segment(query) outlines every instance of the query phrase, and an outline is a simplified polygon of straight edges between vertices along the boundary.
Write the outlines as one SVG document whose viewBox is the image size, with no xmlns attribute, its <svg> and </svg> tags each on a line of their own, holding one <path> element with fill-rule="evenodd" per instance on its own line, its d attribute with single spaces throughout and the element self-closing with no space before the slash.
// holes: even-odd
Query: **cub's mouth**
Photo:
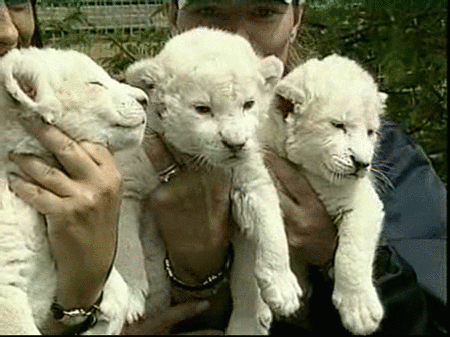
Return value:
<svg viewBox="0 0 450 337">
<path fill-rule="evenodd" d="M 123 121 L 113 124 L 113 127 L 122 128 L 132 129 L 140 127 L 146 123 L 146 120 L 144 116 L 143 117 L 135 119 L 128 121 Z"/>
<path fill-rule="evenodd" d="M 234 161 L 242 159 L 242 156 L 236 153 L 232 153 L 227 159 L 227 160 L 232 161 Z"/>
<path fill-rule="evenodd" d="M 332 169 L 324 165 L 329 174 L 333 179 L 333 180 L 354 179 L 359 179 L 365 177 L 368 172 L 368 170 L 362 169 L 356 169 L 350 172 L 346 172 L 338 171 Z"/>
<path fill-rule="evenodd" d="M 245 153 L 241 151 L 237 152 L 232 152 L 228 153 L 226 157 L 222 160 L 223 164 L 228 165 L 233 165 L 245 159 Z"/>
<path fill-rule="evenodd" d="M 357 179 L 362 177 L 361 173 L 357 170 L 352 170 L 347 171 L 337 170 L 330 166 L 324 163 L 322 166 L 323 166 L 328 173 L 329 176 L 334 180 L 353 179 Z"/>
</svg>

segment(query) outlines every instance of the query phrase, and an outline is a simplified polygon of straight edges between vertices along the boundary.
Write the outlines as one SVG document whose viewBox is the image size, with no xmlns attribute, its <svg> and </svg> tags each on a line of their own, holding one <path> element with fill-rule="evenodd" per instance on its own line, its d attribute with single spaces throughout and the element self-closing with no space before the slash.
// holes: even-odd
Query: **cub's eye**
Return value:
<svg viewBox="0 0 450 337">
<path fill-rule="evenodd" d="M 368 136 L 372 136 L 375 132 L 373 129 L 369 129 L 367 132 Z"/>
<path fill-rule="evenodd" d="M 211 113 L 211 108 L 209 106 L 201 105 L 196 105 L 198 106 L 194 106 L 194 110 L 195 109 L 197 113 L 202 114 L 207 114 Z"/>
<path fill-rule="evenodd" d="M 245 102 L 243 106 L 244 111 L 245 110 L 248 110 L 252 108 L 253 107 L 255 102 L 254 100 L 250 100 L 250 101 Z"/>
<path fill-rule="evenodd" d="M 339 122 L 334 121 L 330 123 L 335 127 L 335 128 L 343 130 L 345 132 L 346 132 L 346 128 L 344 123 L 340 122 Z"/>
<path fill-rule="evenodd" d="M 92 81 L 88 83 L 91 84 L 100 86 L 104 87 L 104 85 L 100 82 L 96 81 Z"/>
</svg>

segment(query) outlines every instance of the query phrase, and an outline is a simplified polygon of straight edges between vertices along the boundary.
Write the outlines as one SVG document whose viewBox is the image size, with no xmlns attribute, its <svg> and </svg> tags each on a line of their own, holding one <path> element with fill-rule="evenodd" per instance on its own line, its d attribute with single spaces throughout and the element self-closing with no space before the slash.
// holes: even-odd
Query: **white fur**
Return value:
<svg viewBox="0 0 450 337">
<path fill-rule="evenodd" d="M 280 154 L 302 167 L 308 179 L 322 200 L 329 214 L 336 219 L 338 230 L 338 246 L 334 262 L 334 273 L 335 283 L 333 295 L 333 301 L 341 316 L 343 325 L 354 334 L 371 334 L 377 329 L 383 316 L 383 309 L 372 280 L 374 256 L 382 226 L 384 214 L 382 203 L 376 193 L 370 175 L 370 166 L 376 147 L 380 118 L 384 111 L 385 94 L 379 92 L 374 79 L 353 60 L 332 54 L 322 60 L 312 59 L 299 66 L 278 83 L 273 108 L 263 121 L 259 136 Z M 293 104 L 287 114 L 277 107 L 281 98 Z M 356 162 L 364 164 L 358 169 Z"/>
<path fill-rule="evenodd" d="M 6 173 L 18 170 L 8 159 L 8 151 L 36 155 L 51 161 L 51 157 L 37 141 L 26 133 L 18 121 L 17 116 L 28 118 L 42 117 L 47 122 L 55 125 L 77 141 L 87 140 L 102 144 L 108 144 L 113 151 L 123 150 L 138 145 L 142 141 L 146 119 L 144 109 L 139 102 L 147 99 L 145 92 L 114 80 L 99 66 L 86 56 L 78 52 L 49 49 L 42 50 L 30 48 L 10 52 L 0 59 L 0 183 L 0 262 L 0 334 L 39 334 L 50 308 L 56 289 L 56 272 L 47 237 L 44 217 L 11 193 L 6 186 Z M 88 334 L 111 334 L 120 332 L 128 306 L 128 288 L 121 276 L 113 269 L 104 288 L 104 297 L 100 307 L 99 323 Z M 34 88 L 35 95 L 28 96 L 22 89 L 27 87 Z M 126 233 L 126 228 L 120 229 Z"/>
<path fill-rule="evenodd" d="M 231 194 L 233 215 L 239 227 L 234 236 L 233 243 L 235 255 L 231 278 L 231 288 L 233 300 L 233 310 L 227 332 L 229 334 L 266 334 L 272 318 L 271 309 L 281 315 L 289 315 L 299 307 L 300 288 L 294 275 L 289 268 L 288 246 L 276 190 L 263 163 L 255 133 L 259 117 L 269 106 L 275 84 L 281 76 L 283 67 L 281 61 L 273 57 L 262 59 L 255 54 L 250 44 L 244 38 L 222 31 L 204 28 L 198 28 L 176 36 L 170 40 L 156 57 L 136 62 L 127 70 L 127 81 L 147 91 L 151 101 L 148 111 L 148 131 L 161 134 L 176 154 L 178 162 L 187 162 L 191 165 L 203 165 L 212 169 L 230 170 L 232 174 L 232 187 Z M 161 251 L 159 259 L 154 256 L 156 264 L 161 264 L 165 252 Z M 166 283 L 159 288 L 168 292 Z M 158 288 L 156 281 L 149 288 Z M 145 242 L 156 233 L 150 233 Z"/>
</svg>

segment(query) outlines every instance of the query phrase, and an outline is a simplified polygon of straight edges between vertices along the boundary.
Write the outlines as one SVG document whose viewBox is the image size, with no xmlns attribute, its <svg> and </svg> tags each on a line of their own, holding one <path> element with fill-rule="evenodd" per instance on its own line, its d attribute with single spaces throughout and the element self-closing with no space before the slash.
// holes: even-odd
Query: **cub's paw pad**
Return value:
<svg viewBox="0 0 450 337">
<path fill-rule="evenodd" d="M 333 302 L 340 314 L 342 322 L 345 328 L 354 334 L 359 335 L 366 335 L 371 334 L 378 329 L 379 326 L 384 314 L 384 310 L 376 292 L 375 288 L 372 286 L 361 292 L 349 291 L 334 291 L 332 297 Z"/>
<path fill-rule="evenodd" d="M 289 316 L 299 309 L 300 305 L 300 299 L 302 295 L 302 291 L 293 272 L 288 271 L 288 272 L 277 274 L 271 277 L 263 276 L 265 277 L 257 277 L 258 283 L 261 290 L 261 295 L 263 299 L 274 312 L 275 314 L 283 316 Z"/>
</svg>

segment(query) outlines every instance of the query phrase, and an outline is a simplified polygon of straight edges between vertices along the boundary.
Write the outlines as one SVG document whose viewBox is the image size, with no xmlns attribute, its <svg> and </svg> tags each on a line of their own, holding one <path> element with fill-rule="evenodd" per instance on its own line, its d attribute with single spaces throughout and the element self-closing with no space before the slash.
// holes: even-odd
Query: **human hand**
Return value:
<svg viewBox="0 0 450 337">
<path fill-rule="evenodd" d="M 179 169 L 169 182 L 161 184 L 152 196 L 145 201 L 144 209 L 152 211 L 161 230 L 175 274 L 185 282 L 196 284 L 200 283 L 210 275 L 219 272 L 224 267 L 231 232 L 230 223 L 230 201 L 229 197 L 231 180 L 230 174 L 216 170 L 209 171 L 201 169 L 195 169 L 185 165 Z M 161 172 L 175 162 L 162 141 L 158 136 L 154 135 L 146 143 L 146 151 L 157 172 Z"/>
<path fill-rule="evenodd" d="M 275 178 L 275 182 L 280 200 L 280 204 L 284 215 L 285 226 L 291 251 L 308 263 L 315 265 L 326 265 L 333 257 L 336 246 L 336 229 L 324 206 L 311 186 L 301 171 L 293 164 L 287 160 L 279 157 L 274 153 L 270 151 L 266 151 L 265 156 L 265 163 Z"/>
<path fill-rule="evenodd" d="M 97 299 L 105 282 L 113 262 L 116 247 L 121 191 L 121 178 L 112 156 L 105 147 L 89 143 L 78 144 L 57 129 L 37 118 L 32 120 L 23 120 L 23 125 L 28 132 L 35 136 L 40 143 L 54 155 L 61 165 L 61 168 L 51 167 L 41 159 L 30 155 L 13 155 L 11 159 L 18 165 L 22 172 L 20 176 L 11 177 L 10 187 L 17 196 L 29 204 L 46 217 L 48 235 L 52 252 L 56 262 L 58 274 L 57 301 L 63 308 L 90 308 Z"/>
</svg>

